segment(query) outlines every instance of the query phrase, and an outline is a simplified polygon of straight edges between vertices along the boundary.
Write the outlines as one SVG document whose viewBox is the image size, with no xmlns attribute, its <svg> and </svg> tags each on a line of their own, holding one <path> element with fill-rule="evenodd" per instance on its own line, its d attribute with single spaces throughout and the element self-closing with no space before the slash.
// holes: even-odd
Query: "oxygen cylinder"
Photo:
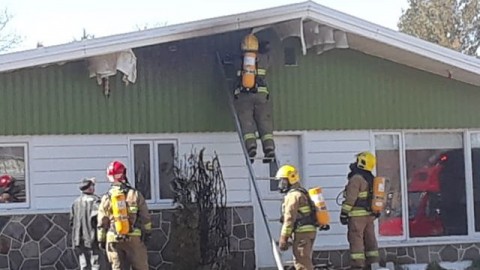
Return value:
<svg viewBox="0 0 480 270">
<path fill-rule="evenodd" d="M 329 228 L 330 219 L 325 200 L 322 193 L 322 189 L 320 187 L 316 187 L 308 190 L 309 195 L 311 199 L 314 203 L 316 210 L 316 219 L 321 229 L 327 227 Z"/>
<path fill-rule="evenodd" d="M 111 204 L 114 221 L 116 233 L 119 235 L 128 235 L 130 228 L 129 224 L 127 207 L 126 202 L 126 197 L 124 193 L 120 190 L 113 190 L 111 193 Z"/>
<path fill-rule="evenodd" d="M 375 177 L 373 181 L 373 184 L 371 208 L 372 212 L 376 214 L 379 214 L 384 210 L 385 206 L 385 187 L 386 181 L 384 177 Z"/>
<path fill-rule="evenodd" d="M 242 76 L 242 86 L 247 89 L 251 89 L 255 87 L 256 65 L 256 53 L 254 52 L 245 52 L 244 55 L 243 59 Z"/>
</svg>

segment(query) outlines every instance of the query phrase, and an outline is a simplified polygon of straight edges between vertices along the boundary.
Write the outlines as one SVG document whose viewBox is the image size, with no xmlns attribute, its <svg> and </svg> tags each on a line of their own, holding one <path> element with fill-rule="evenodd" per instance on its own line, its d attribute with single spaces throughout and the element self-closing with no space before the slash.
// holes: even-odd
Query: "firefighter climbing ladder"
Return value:
<svg viewBox="0 0 480 270">
<path fill-rule="evenodd" d="M 256 182 L 257 178 L 249 157 L 248 152 L 243 142 L 243 137 L 241 128 L 238 116 L 234 107 L 233 100 L 234 100 L 232 88 L 231 90 L 228 84 L 227 86 L 228 77 L 225 71 L 224 61 L 217 51 L 217 60 L 220 68 L 226 83 L 227 92 L 228 98 L 228 102 L 231 112 L 234 117 L 236 130 L 240 140 L 246 162 L 249 173 L 250 178 L 256 197 L 263 220 L 263 222 L 267 232 L 267 235 L 271 244 L 273 254 L 278 270 L 284 270 L 283 263 L 282 264 L 281 256 L 271 232 L 270 228 L 268 225 L 268 220 Z M 279 165 L 278 159 L 275 159 L 276 166 L 278 169 Z"/>
</svg>

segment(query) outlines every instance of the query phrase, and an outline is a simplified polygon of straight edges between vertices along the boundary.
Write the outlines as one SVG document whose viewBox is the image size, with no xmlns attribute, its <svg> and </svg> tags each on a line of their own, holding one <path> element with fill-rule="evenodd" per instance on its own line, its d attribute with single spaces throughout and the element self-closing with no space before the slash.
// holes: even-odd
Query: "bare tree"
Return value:
<svg viewBox="0 0 480 270">
<path fill-rule="evenodd" d="M 22 42 L 22 38 L 14 32 L 11 32 L 7 30 L 7 26 L 11 23 L 11 20 L 13 17 L 8 11 L 6 8 L 1 11 L 0 12 L 0 52 L 3 52 L 13 48 L 18 45 Z"/>
<path fill-rule="evenodd" d="M 82 35 L 79 40 L 77 38 L 73 38 L 73 42 L 81 40 L 92 39 L 96 37 L 92 34 L 87 33 L 86 29 L 84 27 L 83 30 Z"/>
<path fill-rule="evenodd" d="M 399 30 L 403 32 L 446 47 L 471 55 L 477 55 L 477 51 L 480 46 L 480 0 L 408 0 L 409 8 L 403 11 L 398 23 Z"/>
<path fill-rule="evenodd" d="M 145 23 L 142 25 L 138 25 L 138 23 L 135 27 L 137 31 L 140 31 L 155 28 L 163 27 L 168 25 L 168 22 L 166 21 L 164 22 L 159 22 L 151 24 L 152 23 Z"/>
</svg>

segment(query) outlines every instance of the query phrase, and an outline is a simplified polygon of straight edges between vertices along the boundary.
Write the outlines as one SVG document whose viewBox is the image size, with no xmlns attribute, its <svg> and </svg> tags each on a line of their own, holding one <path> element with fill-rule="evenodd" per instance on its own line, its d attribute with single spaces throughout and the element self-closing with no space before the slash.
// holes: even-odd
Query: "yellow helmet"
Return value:
<svg viewBox="0 0 480 270">
<path fill-rule="evenodd" d="M 365 151 L 366 152 L 362 152 L 356 155 L 356 159 L 357 167 L 364 170 L 369 171 L 371 172 L 374 168 L 376 164 L 376 158 L 371 152 Z"/>
<path fill-rule="evenodd" d="M 283 165 L 283 166 L 279 168 L 276 174 L 276 177 L 274 178 L 281 179 L 287 179 L 290 185 L 297 183 L 298 181 L 299 183 L 299 174 L 297 170 L 294 166 L 290 165 Z"/>
<path fill-rule="evenodd" d="M 241 49 L 244 51 L 258 51 L 259 45 L 259 44 L 258 40 L 255 35 L 251 34 L 245 36 L 243 40 L 241 45 Z"/>
</svg>

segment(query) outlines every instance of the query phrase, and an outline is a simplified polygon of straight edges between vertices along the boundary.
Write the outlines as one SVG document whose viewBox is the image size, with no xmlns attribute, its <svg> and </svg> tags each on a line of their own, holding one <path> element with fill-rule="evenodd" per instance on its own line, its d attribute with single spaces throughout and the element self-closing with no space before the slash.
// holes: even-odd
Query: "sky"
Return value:
<svg viewBox="0 0 480 270">
<path fill-rule="evenodd" d="M 105 0 L 0 0 L 0 8 L 6 8 L 13 17 L 6 30 L 10 32 L 15 32 L 23 38 L 23 43 L 12 51 L 26 50 L 36 48 L 38 41 L 45 46 L 57 45 L 70 42 L 81 37 L 84 29 L 88 34 L 99 37 L 135 31 L 146 27 L 150 28 L 239 13 L 277 6 L 303 2 L 303 0 L 177 0 L 137 0 L 133 1 Z M 403 10 L 407 8 L 407 0 L 315 0 L 317 3 L 369 21 L 392 29 L 397 30 L 397 22 Z"/>
</svg>

